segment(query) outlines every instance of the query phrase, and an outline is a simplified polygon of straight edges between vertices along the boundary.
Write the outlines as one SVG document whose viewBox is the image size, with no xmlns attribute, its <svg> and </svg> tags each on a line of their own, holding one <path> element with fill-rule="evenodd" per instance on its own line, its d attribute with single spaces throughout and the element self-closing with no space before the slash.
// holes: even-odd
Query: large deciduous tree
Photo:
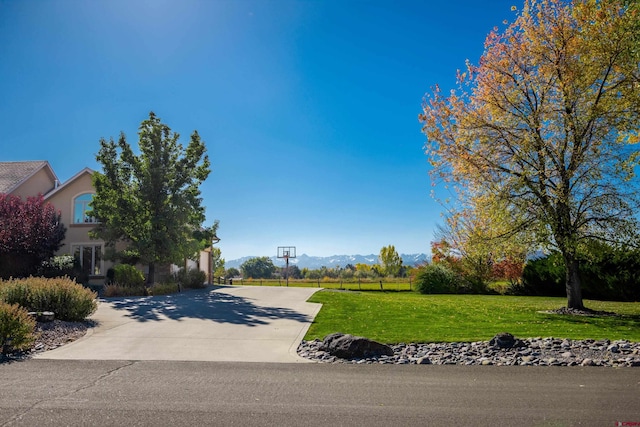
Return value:
<svg viewBox="0 0 640 427">
<path fill-rule="evenodd" d="M 105 240 L 110 247 L 114 247 L 117 241 L 125 241 L 130 249 L 137 253 L 141 262 L 149 267 L 148 284 L 154 283 L 156 264 L 179 262 L 193 250 L 194 230 L 200 230 L 204 217 L 204 208 L 201 204 L 200 186 L 210 173 L 210 165 L 205 146 L 198 133 L 194 131 L 186 148 L 179 143 L 179 137 L 151 111 L 148 118 L 141 123 L 138 135 L 139 155 L 135 154 L 122 132 L 118 141 L 101 139 L 97 160 L 102 165 L 103 171 L 92 175 L 96 193 L 91 204 L 91 215 L 99 221 L 93 232 L 94 236 Z"/>
<path fill-rule="evenodd" d="M 459 88 L 445 97 L 437 87 L 426 97 L 420 117 L 427 140 L 425 148 L 433 166 L 434 178 L 453 182 L 463 203 L 456 214 L 470 209 L 490 227 L 509 228 L 502 236 L 527 230 L 540 245 L 551 246 L 561 252 L 566 268 L 566 290 L 569 308 L 583 309 L 576 253 L 585 241 L 594 238 L 618 242 L 632 237 L 636 229 L 637 185 L 634 168 L 637 164 L 640 115 L 640 46 L 639 42 L 640 2 L 617 0 L 527 0 L 514 22 L 501 32 L 496 29 L 487 36 L 484 53 L 477 66 L 468 63 L 466 72 L 458 74 Z"/>
<path fill-rule="evenodd" d="M 6 194 L 0 194 L 0 278 L 21 277 L 35 273 L 38 266 L 44 261 L 51 257 L 60 248 L 65 236 L 66 229 L 61 220 L 61 214 L 50 204 L 45 202 L 42 196 L 30 197 L 24 201 L 19 197 Z"/>
</svg>

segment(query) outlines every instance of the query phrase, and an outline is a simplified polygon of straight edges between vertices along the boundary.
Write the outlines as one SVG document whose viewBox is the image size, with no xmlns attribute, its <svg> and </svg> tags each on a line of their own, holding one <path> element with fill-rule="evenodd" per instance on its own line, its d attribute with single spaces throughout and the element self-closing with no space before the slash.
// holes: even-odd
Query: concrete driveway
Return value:
<svg viewBox="0 0 640 427">
<path fill-rule="evenodd" d="M 320 308 L 320 304 L 305 302 L 318 288 L 261 287 L 253 286 L 211 286 L 201 290 L 190 290 L 177 295 L 102 299 L 96 312 L 90 317 L 98 324 L 81 339 L 60 348 L 35 355 L 36 359 L 129 360 L 231 361 L 288 363 L 307 361 L 297 355 L 296 350 Z"/>
</svg>

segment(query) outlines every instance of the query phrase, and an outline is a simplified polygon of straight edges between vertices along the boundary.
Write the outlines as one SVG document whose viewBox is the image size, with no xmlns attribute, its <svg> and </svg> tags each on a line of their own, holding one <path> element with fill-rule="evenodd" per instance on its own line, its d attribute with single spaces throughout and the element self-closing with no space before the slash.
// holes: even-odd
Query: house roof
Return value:
<svg viewBox="0 0 640 427">
<path fill-rule="evenodd" d="M 58 192 L 65 188 L 84 174 L 88 173 L 90 175 L 94 173 L 95 172 L 91 169 L 87 167 L 86 167 L 80 171 L 72 177 L 60 185 L 56 188 L 46 194 L 44 197 L 45 200 L 48 199 Z"/>
<path fill-rule="evenodd" d="M 42 169 L 47 168 L 54 181 L 57 181 L 57 177 L 47 161 L 20 161 L 16 162 L 0 162 L 0 193 L 10 193 Z"/>
</svg>

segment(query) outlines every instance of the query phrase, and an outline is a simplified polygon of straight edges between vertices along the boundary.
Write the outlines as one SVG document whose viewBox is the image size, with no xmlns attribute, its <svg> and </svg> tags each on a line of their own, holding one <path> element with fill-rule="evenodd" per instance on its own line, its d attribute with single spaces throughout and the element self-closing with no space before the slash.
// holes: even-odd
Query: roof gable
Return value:
<svg viewBox="0 0 640 427">
<path fill-rule="evenodd" d="M 94 171 L 86 166 L 85 168 L 56 188 L 45 195 L 44 198 L 45 200 L 51 198 L 55 194 L 62 191 L 75 181 L 85 174 L 93 175 Z"/>
<path fill-rule="evenodd" d="M 19 161 L 17 162 L 0 162 L 0 193 L 10 193 L 13 191 L 42 169 L 47 168 L 54 182 L 57 181 L 57 177 L 47 161 Z"/>
</svg>

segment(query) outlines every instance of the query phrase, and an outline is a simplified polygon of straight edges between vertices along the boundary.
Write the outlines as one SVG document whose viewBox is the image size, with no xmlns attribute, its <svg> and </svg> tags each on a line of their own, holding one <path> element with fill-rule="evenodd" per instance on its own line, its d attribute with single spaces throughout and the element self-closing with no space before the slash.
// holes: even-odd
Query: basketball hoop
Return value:
<svg viewBox="0 0 640 427">
<path fill-rule="evenodd" d="M 289 261 L 290 258 L 296 258 L 296 246 L 279 246 L 278 249 L 277 258 L 281 259 L 285 259 L 286 267 L 285 271 L 286 285 L 288 288 L 288 281 L 289 277 L 288 273 Z"/>
</svg>

